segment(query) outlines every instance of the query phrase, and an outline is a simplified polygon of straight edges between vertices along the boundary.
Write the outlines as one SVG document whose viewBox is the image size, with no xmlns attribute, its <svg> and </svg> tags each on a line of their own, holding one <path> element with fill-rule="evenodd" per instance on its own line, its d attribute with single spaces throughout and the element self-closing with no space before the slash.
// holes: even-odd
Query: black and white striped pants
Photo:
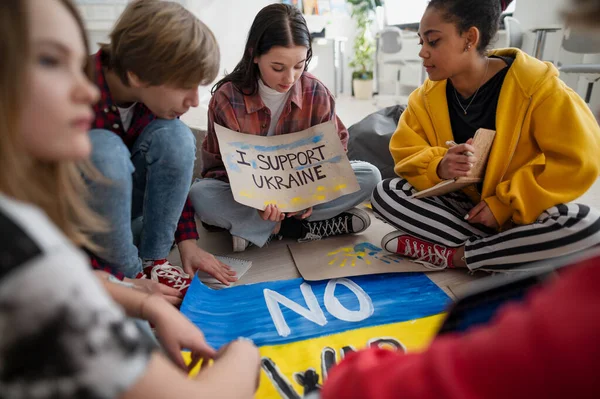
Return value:
<svg viewBox="0 0 600 399">
<path fill-rule="evenodd" d="M 513 268 L 528 263 L 569 254 L 600 244 L 600 212 L 585 205 L 571 203 L 558 205 L 548 209 L 541 214 L 533 224 L 519 225 L 499 233 L 482 225 L 473 225 L 464 220 L 464 216 L 474 205 L 468 196 L 461 191 L 455 192 L 441 196 L 417 199 L 409 197 L 417 191 L 404 178 L 394 178 L 381 181 L 373 192 L 372 200 L 373 210 L 386 221 L 409 235 L 434 243 L 448 247 L 465 247 L 465 260 L 470 270 L 478 269 L 496 271 Z"/>
</svg>

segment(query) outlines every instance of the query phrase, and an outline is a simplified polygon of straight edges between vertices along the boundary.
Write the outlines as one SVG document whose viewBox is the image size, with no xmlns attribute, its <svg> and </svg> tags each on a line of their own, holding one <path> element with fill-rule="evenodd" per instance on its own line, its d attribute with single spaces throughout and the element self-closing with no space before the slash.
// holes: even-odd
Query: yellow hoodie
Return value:
<svg viewBox="0 0 600 399">
<path fill-rule="evenodd" d="M 496 136 L 489 158 L 481 195 L 472 187 L 464 190 L 474 201 L 485 200 L 500 226 L 511 219 L 518 224 L 531 224 L 545 210 L 558 204 L 572 201 L 587 191 L 597 178 L 600 168 L 600 127 L 585 102 L 559 79 L 557 69 L 550 63 L 540 61 L 517 49 L 492 50 L 489 55 L 500 55 L 516 58 L 505 77 L 498 102 L 496 118 Z M 403 112 L 397 129 L 390 142 L 390 150 L 395 162 L 395 172 L 407 180 L 418 190 L 424 190 L 440 182 L 437 167 L 447 150 L 445 142 L 453 139 L 446 95 L 446 80 L 435 82 L 428 80 L 410 95 L 407 109 Z"/>
</svg>

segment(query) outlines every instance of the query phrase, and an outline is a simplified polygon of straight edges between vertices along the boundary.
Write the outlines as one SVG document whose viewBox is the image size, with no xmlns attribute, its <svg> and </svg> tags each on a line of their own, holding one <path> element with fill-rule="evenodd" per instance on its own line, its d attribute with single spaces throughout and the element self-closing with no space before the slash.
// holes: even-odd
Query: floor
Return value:
<svg viewBox="0 0 600 399">
<path fill-rule="evenodd" d="M 199 246 L 216 255 L 227 255 L 253 261 L 253 265 L 246 275 L 237 284 L 247 284 L 270 280 L 290 279 L 300 277 L 288 248 L 289 240 L 274 241 L 264 248 L 251 247 L 242 253 L 233 253 L 231 238 L 228 233 L 209 233 L 199 225 L 198 230 L 200 235 Z M 348 127 L 381 108 L 398 103 L 406 103 L 406 98 L 381 97 L 370 100 L 359 101 L 349 97 L 341 97 L 336 100 L 336 111 L 344 124 Z M 487 275 L 481 274 L 471 275 L 465 271 L 453 270 L 447 270 L 443 272 L 428 273 L 429 277 L 441 288 L 452 297 L 461 292 L 473 281 Z M 591 189 L 577 201 L 600 209 L 600 179 Z M 372 216 L 372 223 L 368 230 L 370 236 L 376 235 L 381 237 L 394 228 Z M 202 125 L 201 109 L 199 108 L 194 111 L 190 111 L 186 118 L 186 122 L 195 125 Z M 176 248 L 169 256 L 169 260 L 174 264 L 181 264 Z M 372 243 L 378 245 L 378 241 Z"/>
<path fill-rule="evenodd" d="M 249 271 L 236 284 L 249 284 L 258 282 L 291 279 L 300 277 L 288 247 L 293 241 L 289 239 L 285 239 L 278 241 L 273 241 L 263 248 L 249 247 L 245 252 L 233 253 L 231 237 L 227 232 L 208 232 L 199 223 L 198 228 L 200 236 L 198 243 L 200 247 L 216 255 L 225 255 L 242 259 L 251 260 L 253 264 Z M 443 272 L 433 272 L 428 274 L 431 279 L 450 296 L 454 296 L 459 287 L 480 277 L 476 275 L 471 275 L 465 271 L 448 270 Z M 382 237 L 394 228 L 375 218 L 371 210 L 364 208 L 370 213 L 372 222 L 368 230 L 363 234 L 373 237 Z M 180 264 L 177 248 L 168 257 L 172 264 Z M 372 243 L 379 246 L 379 242 Z"/>
</svg>

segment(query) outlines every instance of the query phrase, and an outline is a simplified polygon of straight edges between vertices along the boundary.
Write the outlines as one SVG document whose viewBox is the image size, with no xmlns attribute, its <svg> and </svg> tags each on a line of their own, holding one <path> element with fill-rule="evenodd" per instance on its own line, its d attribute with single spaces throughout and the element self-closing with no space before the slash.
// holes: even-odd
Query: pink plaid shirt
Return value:
<svg viewBox="0 0 600 399">
<path fill-rule="evenodd" d="M 230 81 L 219 88 L 214 94 L 209 104 L 208 117 L 208 131 L 202 146 L 202 176 L 206 178 L 213 178 L 228 181 L 227 174 L 220 153 L 214 125 L 216 123 L 235 131 L 249 134 L 267 136 L 271 120 L 270 110 L 264 104 L 258 92 L 251 96 L 243 95 Z M 325 85 L 312 75 L 305 71 L 292 88 L 275 129 L 275 135 L 298 132 L 334 119 L 343 148 L 347 151 L 348 134 L 347 130 L 335 112 L 335 100 Z"/>
</svg>

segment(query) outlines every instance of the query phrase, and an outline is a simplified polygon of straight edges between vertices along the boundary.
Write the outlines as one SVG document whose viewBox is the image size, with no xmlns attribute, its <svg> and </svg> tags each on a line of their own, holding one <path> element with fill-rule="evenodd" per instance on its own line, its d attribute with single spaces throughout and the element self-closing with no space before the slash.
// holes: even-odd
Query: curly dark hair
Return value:
<svg viewBox="0 0 600 399">
<path fill-rule="evenodd" d="M 482 54 L 485 52 L 492 39 L 496 34 L 499 28 L 500 17 L 501 13 L 501 5 L 499 0 L 431 0 L 428 5 L 428 8 L 433 8 L 442 12 L 445 20 L 456 25 L 458 31 L 462 34 L 472 27 L 476 27 L 480 32 L 480 40 L 477 49 Z"/>
</svg>

